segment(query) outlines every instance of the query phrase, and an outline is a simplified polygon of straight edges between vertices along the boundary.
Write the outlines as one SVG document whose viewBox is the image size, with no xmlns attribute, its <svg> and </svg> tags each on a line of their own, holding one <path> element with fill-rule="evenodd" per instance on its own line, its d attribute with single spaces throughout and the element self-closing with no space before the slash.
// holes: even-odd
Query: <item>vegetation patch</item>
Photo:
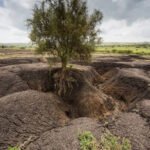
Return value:
<svg viewBox="0 0 150 150">
<path fill-rule="evenodd" d="M 98 150 L 98 143 L 96 139 L 90 131 L 87 131 L 83 132 L 83 133 L 79 135 L 80 146 L 80 150 Z"/>
<path fill-rule="evenodd" d="M 108 131 L 105 131 L 107 132 L 103 134 L 101 138 L 100 145 L 100 150 L 131 150 L 131 144 L 129 140 L 125 138 L 121 138 L 114 135 Z"/>
<path fill-rule="evenodd" d="M 91 132 L 87 131 L 83 132 L 83 133 L 79 135 L 80 146 L 80 150 L 132 150 L 131 144 L 129 140 L 126 138 L 121 138 L 112 134 L 112 133 L 109 132 L 111 131 L 106 131 L 101 137 L 100 142 L 98 142 L 96 138 L 95 138 Z"/>
<path fill-rule="evenodd" d="M 97 45 L 96 50 L 96 52 L 101 53 L 109 53 L 116 54 L 114 53 L 123 54 L 130 54 L 145 55 L 150 55 L 150 44 L 121 44 L 119 45 L 115 44 L 113 45 Z"/>
<path fill-rule="evenodd" d="M 11 50 L 9 51 L 14 50 L 22 51 L 21 50 L 23 51 L 24 50 L 34 50 L 36 47 L 36 45 L 28 43 L 8 43 L 6 44 L 0 44 L 0 50 Z"/>
<path fill-rule="evenodd" d="M 17 147 L 8 147 L 8 150 L 22 150 L 20 148 L 16 146 Z"/>
</svg>

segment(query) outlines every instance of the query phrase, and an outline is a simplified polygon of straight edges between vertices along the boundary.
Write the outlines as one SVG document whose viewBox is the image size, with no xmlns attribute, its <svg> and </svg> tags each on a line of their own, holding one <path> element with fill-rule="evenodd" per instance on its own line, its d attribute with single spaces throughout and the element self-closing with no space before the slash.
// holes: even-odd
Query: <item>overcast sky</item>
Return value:
<svg viewBox="0 0 150 150">
<path fill-rule="evenodd" d="M 92 10 L 96 8 L 97 9 L 101 10 L 103 12 L 104 18 L 100 28 L 102 31 L 101 35 L 103 39 L 104 42 L 150 42 L 150 0 L 88 0 L 89 9 Z M 0 43 L 9 43 L 13 42 L 16 43 L 23 42 L 21 43 L 29 42 L 28 33 L 26 26 L 25 20 L 31 16 L 32 11 L 31 11 L 36 0 L 0 0 Z"/>
</svg>

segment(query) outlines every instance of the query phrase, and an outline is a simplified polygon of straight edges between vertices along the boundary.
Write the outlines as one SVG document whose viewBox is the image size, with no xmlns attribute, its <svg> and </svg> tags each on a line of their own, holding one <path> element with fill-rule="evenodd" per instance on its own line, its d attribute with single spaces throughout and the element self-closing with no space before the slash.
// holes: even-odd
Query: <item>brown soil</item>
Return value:
<svg viewBox="0 0 150 150">
<path fill-rule="evenodd" d="M 85 131 L 91 131 L 99 140 L 101 136 L 104 129 L 98 122 L 92 119 L 88 118 L 80 118 L 72 121 L 66 126 L 48 131 L 42 134 L 41 137 L 30 144 L 26 147 L 26 150 L 41 150 L 39 149 L 46 150 L 76 150 L 80 149 L 78 138 L 79 134 L 83 133 Z"/>
<path fill-rule="evenodd" d="M 55 85 L 55 74 L 59 73 L 60 69 L 56 66 L 51 68 L 45 63 L 39 62 L 39 59 L 29 58 L 6 59 L 0 60 L 0 141 L 0 150 L 6 150 L 8 146 L 14 146 L 19 145 L 22 149 L 29 150 L 65 150 L 75 150 L 79 149 L 78 134 L 84 131 L 89 130 L 99 139 L 104 131 L 109 128 L 114 134 L 129 138 L 131 141 L 133 146 L 132 150 L 146 150 L 150 149 L 149 141 L 150 133 L 150 126 L 149 121 L 150 107 L 150 59 L 148 58 L 133 56 L 116 56 L 111 57 L 105 56 L 103 57 L 96 57 L 92 63 L 87 65 L 78 63 L 78 65 L 73 65 L 73 68 L 69 70 L 67 77 L 73 78 L 72 87 L 62 97 L 56 96 Z M 107 126 L 102 122 L 107 122 Z M 89 117 L 87 118 L 79 118 L 81 117 Z"/>
<path fill-rule="evenodd" d="M 8 145 L 12 146 L 25 144 L 29 139 L 33 140 L 39 137 L 39 135 L 48 130 L 58 127 L 62 125 L 69 120 L 67 116 L 65 114 L 65 110 L 66 112 L 67 108 L 57 96 L 51 93 L 47 94 L 42 93 L 35 91 L 30 90 L 28 91 L 11 94 L 0 99 L 0 146 L 1 150 L 6 149 L 7 149 Z"/>
<path fill-rule="evenodd" d="M 109 124 L 108 129 L 113 133 L 118 136 L 123 137 L 125 137 L 129 139 L 132 143 L 132 150 L 148 150 L 150 147 L 149 136 L 150 138 L 150 129 L 148 124 L 145 119 L 142 118 L 139 114 L 133 113 L 124 113 L 120 115 L 116 120 Z"/>
<path fill-rule="evenodd" d="M 144 70 L 132 68 L 133 69 L 126 69 L 122 68 L 124 69 L 114 69 L 110 71 L 103 75 L 104 81 L 104 82 L 101 86 L 100 84 L 100 89 L 101 89 L 106 93 L 117 99 L 121 100 L 125 102 L 130 105 L 132 102 L 140 100 L 144 98 L 150 99 L 150 88 L 149 90 L 150 78 L 149 79 L 148 74 L 145 73 Z"/>
<path fill-rule="evenodd" d="M 7 59 L 12 58 L 10 59 L 15 58 L 13 60 L 16 58 L 25 58 L 26 60 L 26 57 L 34 57 L 33 59 L 35 60 L 35 52 L 31 50 L 21 50 L 17 49 L 19 50 L 15 49 L 0 49 L 0 60 L 4 58 L 9 58 Z"/>
<path fill-rule="evenodd" d="M 36 63 L 32 64 L 25 64 L 13 65 L 2 67 L 0 67 L 0 97 L 3 96 L 16 92 L 23 91 L 30 89 L 47 92 L 50 88 L 51 87 L 50 78 L 50 73 L 48 65 L 47 65 L 43 63 Z"/>
<path fill-rule="evenodd" d="M 148 119 L 148 121 L 150 121 L 150 100 L 146 100 L 146 99 L 142 101 L 137 104 L 137 107 L 140 113 L 144 118 Z M 150 122 L 149 122 L 149 123 L 150 123 Z"/>
<path fill-rule="evenodd" d="M 20 64 L 24 64 L 35 63 L 40 62 L 40 59 L 38 58 L 33 58 L 29 57 L 31 58 L 24 58 L 18 59 L 20 58 L 14 58 L 0 59 L 0 67 L 12 65 Z"/>
</svg>

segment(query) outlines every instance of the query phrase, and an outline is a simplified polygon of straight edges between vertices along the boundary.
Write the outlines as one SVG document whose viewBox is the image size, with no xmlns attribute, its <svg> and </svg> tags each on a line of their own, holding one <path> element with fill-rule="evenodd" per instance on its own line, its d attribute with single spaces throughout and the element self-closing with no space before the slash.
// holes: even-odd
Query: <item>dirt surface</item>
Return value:
<svg viewBox="0 0 150 150">
<path fill-rule="evenodd" d="M 3 96 L 16 92 L 23 91 L 30 89 L 41 91 L 45 91 L 43 92 L 49 91 L 50 87 L 51 89 L 50 76 L 49 66 L 47 64 L 41 63 L 34 63 L 32 64 L 23 64 L 13 65 L 2 67 L 0 67 L 0 97 Z"/>
<path fill-rule="evenodd" d="M 118 136 L 123 137 L 129 138 L 132 143 L 132 149 L 135 150 L 146 150 L 150 149 L 150 141 L 149 143 L 150 131 L 149 124 L 147 123 L 145 119 L 142 118 L 139 114 L 133 113 L 123 113 L 112 123 L 110 123 L 108 129 L 113 133 Z"/>
<path fill-rule="evenodd" d="M 17 49 L 0 49 L 0 60 L 4 58 L 8 58 L 6 59 L 12 58 L 10 59 L 17 58 L 22 58 L 27 57 L 25 58 L 30 57 L 34 57 L 35 59 L 35 52 L 32 50 L 27 50 L 23 49 L 25 50 L 21 49 L 23 50 L 19 49 L 21 50 Z"/>
<path fill-rule="evenodd" d="M 12 65 L 20 64 L 24 64 L 35 63 L 40 62 L 40 59 L 38 58 L 33 58 L 29 57 L 31 58 L 24 58 L 18 59 L 20 58 L 14 58 L 0 59 L 0 67 Z"/>
<path fill-rule="evenodd" d="M 94 56 L 92 61 L 89 65 L 78 62 L 78 65 L 73 64 L 71 69 L 69 71 L 69 76 L 75 80 L 72 85 L 72 88 L 62 97 L 56 95 L 54 75 L 60 71 L 59 67 L 55 66 L 50 68 L 47 64 L 43 62 L 38 58 L 10 58 L 0 60 L 0 150 L 7 150 L 8 146 L 20 146 L 22 150 L 79 150 L 78 134 L 87 131 L 91 131 L 95 136 L 99 140 L 103 133 L 108 129 L 117 136 L 125 137 L 129 138 L 132 144 L 132 150 L 150 150 L 150 67 L 150 57 L 133 56 Z"/>
<path fill-rule="evenodd" d="M 65 112 L 67 108 L 57 96 L 51 93 L 46 94 L 35 91 L 34 91 L 28 90 L 30 91 L 21 92 L 9 95 L 0 99 L 0 148 L 3 149 L 7 149 L 8 145 L 13 146 L 18 145 L 22 145 L 23 148 L 29 142 L 33 141 L 46 131 L 58 127 L 62 125 L 69 120 L 65 114 Z"/>
<path fill-rule="evenodd" d="M 144 70 L 132 68 L 124 69 L 125 68 L 121 69 L 117 68 L 117 69 L 114 70 L 114 69 L 110 71 L 103 75 L 103 76 L 105 83 L 100 86 L 100 90 L 101 89 L 107 94 L 111 95 L 113 97 L 117 97 L 115 98 L 123 101 L 130 105 L 132 102 L 140 100 L 145 98 L 150 99 L 150 88 L 149 90 L 150 79 L 148 75 L 148 73 L 144 72 Z"/>
<path fill-rule="evenodd" d="M 27 145 L 26 150 L 34 150 L 32 149 L 41 150 L 77 150 L 80 148 L 79 145 L 78 136 L 85 131 L 91 131 L 99 140 L 101 136 L 104 129 L 101 124 L 94 120 L 89 118 L 79 118 L 81 119 L 76 119 L 72 121 L 66 126 L 60 128 L 54 129 L 50 131 L 46 132 L 37 140 L 32 143 L 28 146 Z"/>
<path fill-rule="evenodd" d="M 146 118 L 147 120 L 150 121 L 150 100 L 146 100 L 146 99 L 140 102 L 137 104 L 137 108 L 140 111 L 140 113 L 143 117 Z M 149 122 L 150 123 L 150 122 Z"/>
</svg>

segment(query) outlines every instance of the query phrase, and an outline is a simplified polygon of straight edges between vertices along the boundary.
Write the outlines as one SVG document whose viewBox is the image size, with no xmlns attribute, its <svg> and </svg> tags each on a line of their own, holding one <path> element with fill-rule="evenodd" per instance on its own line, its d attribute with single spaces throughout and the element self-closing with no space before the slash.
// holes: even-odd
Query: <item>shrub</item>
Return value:
<svg viewBox="0 0 150 150">
<path fill-rule="evenodd" d="M 83 132 L 83 133 L 79 135 L 80 146 L 80 150 L 98 150 L 98 147 L 96 139 L 91 132 L 87 131 Z"/>
<path fill-rule="evenodd" d="M 5 45 L 1 45 L 0 47 L 3 49 L 7 47 Z"/>
<path fill-rule="evenodd" d="M 115 53 L 118 51 L 116 49 L 112 49 L 112 52 Z"/>
<path fill-rule="evenodd" d="M 24 50 L 25 49 L 27 48 L 25 47 L 20 47 L 20 49 Z"/>
<path fill-rule="evenodd" d="M 20 148 L 16 146 L 17 147 L 8 147 L 8 150 L 22 150 Z"/>
<path fill-rule="evenodd" d="M 131 144 L 129 140 L 125 138 L 121 138 L 113 135 L 113 134 L 108 131 L 106 131 L 106 133 L 101 137 L 100 146 L 100 150 L 131 150 Z"/>
<path fill-rule="evenodd" d="M 131 144 L 129 140 L 125 138 L 121 138 L 116 136 L 111 133 L 109 132 L 111 131 L 106 131 L 101 137 L 100 143 L 99 141 L 98 143 L 96 139 L 91 132 L 87 131 L 83 132 L 83 133 L 79 135 L 80 146 L 80 150 L 131 150 L 132 148 L 131 149 Z"/>
<path fill-rule="evenodd" d="M 65 70 L 70 60 L 74 58 L 79 58 L 82 60 L 87 60 L 91 58 L 91 54 L 95 49 L 95 40 L 97 39 L 101 42 L 101 38 L 99 38 L 99 31 L 96 27 L 101 21 L 103 17 L 102 13 L 98 10 L 93 11 L 93 13 L 88 13 L 88 8 L 87 1 L 83 0 L 42 0 L 40 3 L 36 4 L 33 10 L 33 16 L 26 21 L 31 30 L 30 34 L 30 38 L 37 46 L 37 52 L 41 53 L 45 53 L 45 52 L 58 57 L 61 61 L 62 66 L 63 70 Z"/>
</svg>

